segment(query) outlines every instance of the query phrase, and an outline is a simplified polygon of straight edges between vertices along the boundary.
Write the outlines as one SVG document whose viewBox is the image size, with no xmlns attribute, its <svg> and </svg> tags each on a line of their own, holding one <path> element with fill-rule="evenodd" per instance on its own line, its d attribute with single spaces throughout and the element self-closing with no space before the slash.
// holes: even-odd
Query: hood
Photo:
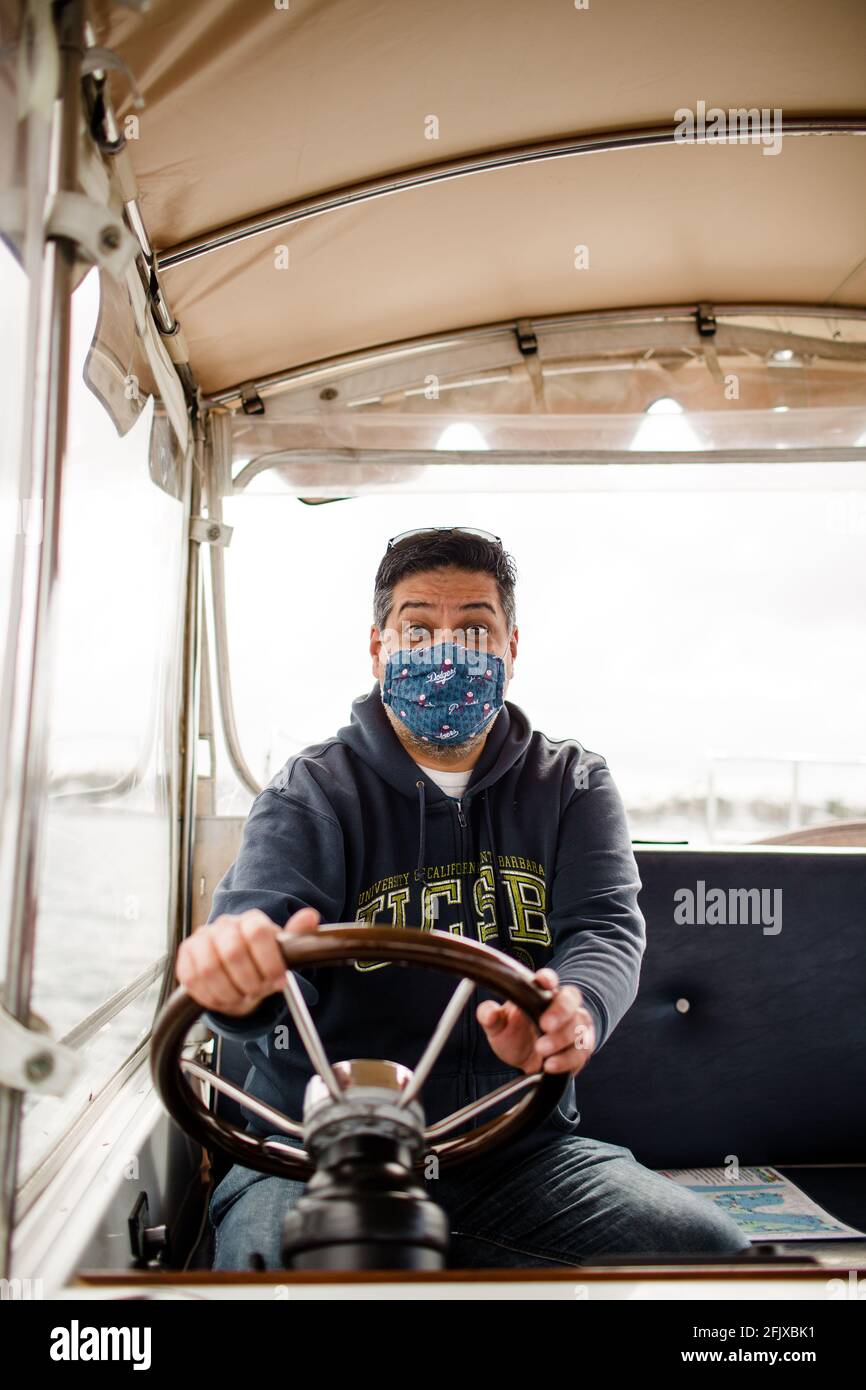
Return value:
<svg viewBox="0 0 866 1390">
<path fill-rule="evenodd" d="M 368 693 L 352 701 L 350 723 L 337 730 L 336 737 L 350 748 L 386 782 L 404 795 L 415 799 L 418 779 L 424 776 L 423 771 L 403 746 L 392 726 L 381 698 L 381 688 L 377 680 Z M 528 718 L 518 706 L 506 699 L 492 724 L 464 795 L 467 799 L 497 781 L 523 754 L 529 743 L 532 731 Z M 450 799 L 434 782 L 424 777 L 428 799 L 433 801 Z"/>
<path fill-rule="evenodd" d="M 344 743 L 378 775 L 398 792 L 417 802 L 419 822 L 418 858 L 415 879 L 426 879 L 425 845 L 427 804 L 452 801 L 410 756 L 395 733 L 381 698 L 381 685 L 376 681 L 369 692 L 352 701 L 350 723 L 337 730 L 336 738 Z M 530 722 L 523 709 L 506 699 L 494 720 L 460 803 L 465 806 L 478 795 L 482 800 L 486 836 L 492 859 L 498 930 L 506 921 L 504 892 L 500 877 L 490 806 L 490 796 L 497 781 L 524 755 L 533 733 Z"/>
</svg>

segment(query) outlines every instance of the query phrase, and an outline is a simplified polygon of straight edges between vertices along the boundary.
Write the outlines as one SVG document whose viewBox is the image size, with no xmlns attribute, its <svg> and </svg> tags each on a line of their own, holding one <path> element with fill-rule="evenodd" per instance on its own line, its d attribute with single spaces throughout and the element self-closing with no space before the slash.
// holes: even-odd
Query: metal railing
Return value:
<svg viewBox="0 0 866 1390">
<path fill-rule="evenodd" d="M 798 754 L 780 755 L 713 753 L 708 758 L 706 808 L 706 828 L 709 839 L 714 842 L 718 830 L 719 818 L 719 796 L 717 784 L 717 766 L 721 764 L 760 765 L 774 765 L 787 766 L 790 770 L 790 790 L 787 808 L 787 830 L 792 831 L 802 827 L 801 770 L 808 766 L 819 766 L 866 767 L 866 757 L 819 757 Z"/>
</svg>

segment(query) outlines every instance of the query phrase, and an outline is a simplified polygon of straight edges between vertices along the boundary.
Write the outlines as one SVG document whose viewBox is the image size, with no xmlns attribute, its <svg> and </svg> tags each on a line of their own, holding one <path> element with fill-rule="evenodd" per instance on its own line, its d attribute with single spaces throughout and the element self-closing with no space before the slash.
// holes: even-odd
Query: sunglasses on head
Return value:
<svg viewBox="0 0 866 1390">
<path fill-rule="evenodd" d="M 387 545 L 387 551 L 395 545 L 413 536 L 434 533 L 456 533 L 481 538 L 501 546 L 501 539 L 492 533 L 476 528 L 457 526 L 459 527 L 421 527 L 412 529 L 399 534 L 389 539 Z"/>
</svg>

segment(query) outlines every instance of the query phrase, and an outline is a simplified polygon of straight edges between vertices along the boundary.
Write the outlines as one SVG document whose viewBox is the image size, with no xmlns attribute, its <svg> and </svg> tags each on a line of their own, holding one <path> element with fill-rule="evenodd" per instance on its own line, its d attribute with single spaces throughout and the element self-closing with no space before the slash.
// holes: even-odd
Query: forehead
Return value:
<svg viewBox="0 0 866 1390">
<path fill-rule="evenodd" d="M 417 610 L 421 613 L 432 611 L 424 604 L 452 608 L 477 603 L 491 604 L 497 616 L 504 617 L 496 580 L 491 574 L 450 568 L 424 571 L 405 577 L 394 585 L 391 614 L 405 616 Z"/>
</svg>

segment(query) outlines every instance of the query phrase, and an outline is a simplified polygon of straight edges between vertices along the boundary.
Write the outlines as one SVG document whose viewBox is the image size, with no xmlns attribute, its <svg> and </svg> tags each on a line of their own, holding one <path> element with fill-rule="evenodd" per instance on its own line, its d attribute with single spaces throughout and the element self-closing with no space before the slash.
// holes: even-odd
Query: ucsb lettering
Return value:
<svg viewBox="0 0 866 1390">
<path fill-rule="evenodd" d="M 467 914 L 477 939 L 484 944 L 496 940 L 502 926 L 516 955 L 535 965 L 528 947 L 546 947 L 552 943 L 547 920 L 547 890 L 544 866 L 529 857 L 499 855 L 498 874 L 507 906 L 508 922 L 497 923 L 493 862 L 489 851 L 482 851 L 480 859 L 426 866 L 425 882 L 415 882 L 413 870 L 379 879 L 358 894 L 355 919 L 370 925 L 386 925 L 398 928 L 413 927 L 465 935 Z M 389 962 L 354 962 L 357 970 L 379 969 Z"/>
</svg>

